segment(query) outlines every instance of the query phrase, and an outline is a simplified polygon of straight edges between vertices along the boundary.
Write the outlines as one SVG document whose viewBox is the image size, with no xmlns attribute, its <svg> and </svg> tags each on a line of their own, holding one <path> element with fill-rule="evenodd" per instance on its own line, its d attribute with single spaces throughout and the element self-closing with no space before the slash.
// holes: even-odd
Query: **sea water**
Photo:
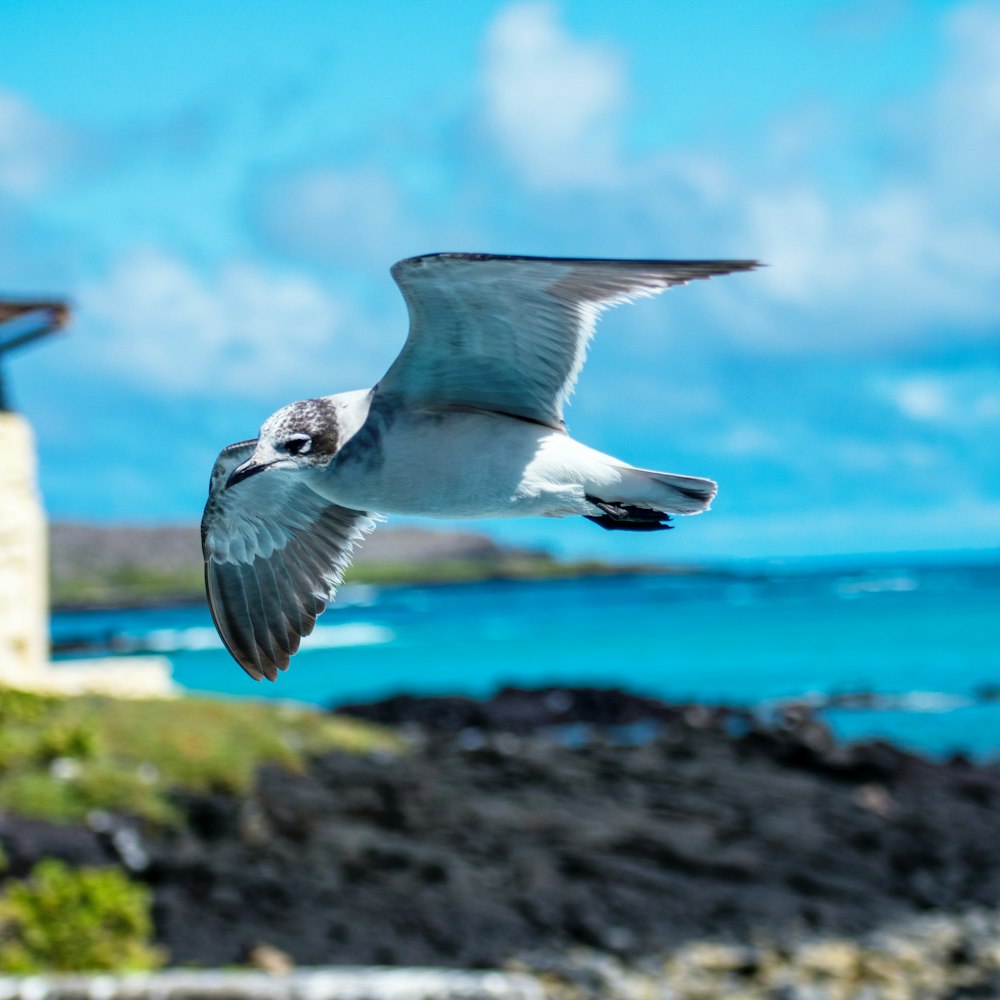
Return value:
<svg viewBox="0 0 1000 1000">
<path fill-rule="evenodd" d="M 842 571 L 759 572 L 605 576 L 543 581 L 496 581 L 470 584 L 344 588 L 285 673 L 274 684 L 250 680 L 220 646 L 206 607 L 56 613 L 52 620 L 53 641 L 105 645 L 124 653 L 155 652 L 169 657 L 177 683 L 192 692 L 295 700 L 327 706 L 377 699 L 400 693 L 488 696 L 504 685 L 608 685 L 670 700 L 762 706 L 793 698 L 827 702 L 832 695 L 873 694 L 861 707 L 825 707 L 824 716 L 844 738 L 883 737 L 937 755 L 956 751 L 1000 758 L 1000 565 L 937 566 Z"/>
</svg>

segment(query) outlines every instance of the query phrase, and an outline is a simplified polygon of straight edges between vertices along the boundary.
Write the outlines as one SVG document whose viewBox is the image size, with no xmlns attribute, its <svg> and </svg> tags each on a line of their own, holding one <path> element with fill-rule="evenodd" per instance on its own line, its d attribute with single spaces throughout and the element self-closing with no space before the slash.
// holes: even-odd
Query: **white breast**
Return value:
<svg viewBox="0 0 1000 1000">
<path fill-rule="evenodd" d="M 366 430 L 359 434 L 353 451 L 349 448 L 310 485 L 334 502 L 361 510 L 434 517 L 505 517 L 547 512 L 525 509 L 535 491 L 524 487 L 529 471 L 550 440 L 568 441 L 564 434 L 528 422 L 492 414 L 412 411 L 399 414 L 392 424 L 366 441 Z"/>
</svg>

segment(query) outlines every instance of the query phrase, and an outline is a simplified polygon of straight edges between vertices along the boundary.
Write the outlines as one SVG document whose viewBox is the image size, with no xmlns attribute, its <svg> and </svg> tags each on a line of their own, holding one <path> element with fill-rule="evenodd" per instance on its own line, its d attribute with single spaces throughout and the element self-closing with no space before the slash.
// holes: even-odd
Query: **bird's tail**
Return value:
<svg viewBox="0 0 1000 1000">
<path fill-rule="evenodd" d="M 646 502 L 668 513 L 688 515 L 707 511 L 717 492 L 717 484 L 709 479 L 628 467 L 623 474 L 622 489 L 630 489 L 633 494 L 629 501 L 641 505 Z"/>
<path fill-rule="evenodd" d="M 621 481 L 612 489 L 604 489 L 598 497 L 588 495 L 587 499 L 599 509 L 600 514 L 588 517 L 601 526 L 611 530 L 648 531 L 669 528 L 670 514 L 691 515 L 708 510 L 717 490 L 717 483 L 708 479 L 621 466 Z"/>
</svg>

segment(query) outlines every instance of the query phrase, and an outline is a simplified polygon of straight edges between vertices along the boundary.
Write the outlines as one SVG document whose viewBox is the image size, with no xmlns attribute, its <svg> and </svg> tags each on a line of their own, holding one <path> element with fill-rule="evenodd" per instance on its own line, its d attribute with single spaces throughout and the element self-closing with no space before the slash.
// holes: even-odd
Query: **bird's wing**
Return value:
<svg viewBox="0 0 1000 1000">
<path fill-rule="evenodd" d="M 208 499 L 201 524 L 207 595 L 214 622 L 227 649 L 253 679 L 275 679 L 278 671 L 286 669 L 303 636 L 311 634 L 318 616 L 333 597 L 348 564 L 353 547 L 375 526 L 377 516 L 329 503 L 295 475 L 265 473 L 245 479 L 227 490 L 226 483 L 232 471 L 252 454 L 256 441 L 233 444 L 222 451 L 213 468 Z"/>
<path fill-rule="evenodd" d="M 380 394 L 397 398 L 404 404 L 483 409 L 517 416 L 562 429 L 562 406 L 572 391 L 598 316 L 602 309 L 696 279 L 754 268 L 756 261 L 655 261 L 540 258 L 461 254 L 437 254 L 401 260 L 391 271 L 407 302 L 411 327 L 404 348 L 377 387 Z"/>
</svg>

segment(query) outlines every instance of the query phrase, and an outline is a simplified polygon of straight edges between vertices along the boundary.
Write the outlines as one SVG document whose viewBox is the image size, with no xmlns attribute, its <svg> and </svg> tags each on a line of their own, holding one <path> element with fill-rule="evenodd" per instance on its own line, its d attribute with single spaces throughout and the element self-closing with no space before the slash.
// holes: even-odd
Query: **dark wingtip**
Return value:
<svg viewBox="0 0 1000 1000">
<path fill-rule="evenodd" d="M 600 265 L 625 269 L 677 269 L 687 271 L 684 281 L 758 269 L 767 265 L 756 259 L 663 259 L 558 257 L 458 252 L 438 252 L 406 258 L 399 261 L 391 267 L 390 274 L 398 282 L 401 275 L 407 269 L 422 267 L 437 261 L 546 263 L 560 265 Z"/>
<path fill-rule="evenodd" d="M 405 258 L 398 261 L 393 268 L 441 259 L 476 261 L 517 261 L 563 263 L 591 263 L 633 265 L 654 265 L 658 264 L 679 265 L 721 265 L 730 266 L 736 269 L 750 269 L 760 266 L 768 266 L 755 259 L 692 259 L 670 258 L 619 258 L 579 257 L 489 253 L 481 252 L 434 252 Z"/>
</svg>

